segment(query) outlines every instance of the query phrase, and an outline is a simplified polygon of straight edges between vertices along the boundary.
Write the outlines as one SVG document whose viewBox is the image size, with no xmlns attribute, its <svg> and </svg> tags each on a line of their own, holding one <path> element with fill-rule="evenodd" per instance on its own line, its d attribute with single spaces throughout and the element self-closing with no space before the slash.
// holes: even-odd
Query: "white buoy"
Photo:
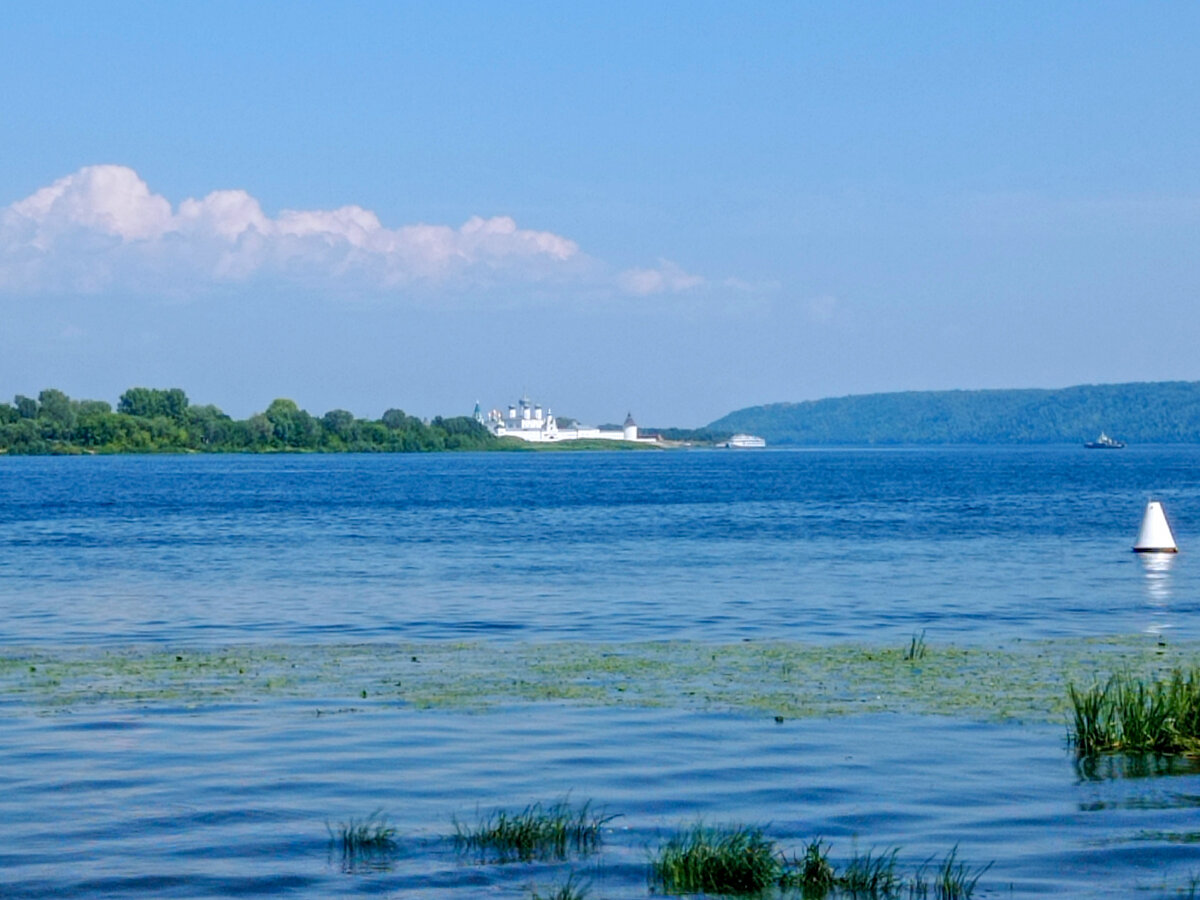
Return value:
<svg viewBox="0 0 1200 900">
<path fill-rule="evenodd" d="M 1175 553 L 1178 549 L 1161 503 L 1153 500 L 1148 502 L 1134 548 L 1138 553 Z"/>
</svg>

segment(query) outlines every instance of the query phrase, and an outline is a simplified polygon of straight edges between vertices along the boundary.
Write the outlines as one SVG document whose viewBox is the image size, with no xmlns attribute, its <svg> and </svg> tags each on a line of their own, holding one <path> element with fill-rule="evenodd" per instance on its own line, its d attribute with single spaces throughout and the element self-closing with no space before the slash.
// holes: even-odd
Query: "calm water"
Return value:
<svg viewBox="0 0 1200 900">
<path fill-rule="evenodd" d="M 0 647 L 72 653 L 108 648 L 414 641 L 860 641 L 896 647 L 924 628 L 930 641 L 986 645 L 1010 639 L 1143 634 L 1199 638 L 1200 572 L 1192 561 L 1200 519 L 1200 448 L 1136 448 L 1109 454 L 1062 449 L 0 459 Z M 646 859 L 664 833 L 697 820 L 761 822 L 786 847 L 823 834 L 843 860 L 852 850 L 897 845 L 916 863 L 957 843 L 964 859 L 996 863 L 980 883 L 982 896 L 1172 896 L 1200 870 L 1200 774 L 1184 765 L 1174 773 L 1077 770 L 1060 725 L 1023 727 L 900 715 L 783 723 L 715 712 L 525 705 L 479 715 L 362 704 L 357 713 L 316 717 L 313 704 L 279 699 L 198 708 L 96 703 L 55 711 L 0 698 L 0 896 L 187 897 L 267 894 L 528 897 L 534 884 L 548 891 L 569 867 L 479 865 L 454 853 L 450 816 L 556 798 L 567 792 L 622 814 L 599 856 L 575 865 L 594 879 L 593 896 L 647 897 Z M 401 829 L 400 850 L 387 868 L 347 870 L 329 848 L 325 825 L 379 808 Z M 1183 552 L 1167 566 L 1150 565 L 1129 551 L 1146 498 L 1163 499 Z"/>
</svg>

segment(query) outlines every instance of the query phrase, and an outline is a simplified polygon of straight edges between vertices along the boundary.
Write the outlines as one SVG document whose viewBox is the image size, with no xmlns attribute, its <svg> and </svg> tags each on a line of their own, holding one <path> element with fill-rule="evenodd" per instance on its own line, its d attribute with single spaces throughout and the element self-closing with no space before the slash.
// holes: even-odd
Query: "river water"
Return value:
<svg viewBox="0 0 1200 900">
<path fill-rule="evenodd" d="M 60 458 L 0 459 L 0 655 L 8 673 L 0 706 L 0 896 L 140 897 L 289 896 L 528 897 L 580 872 L 598 897 L 649 897 L 648 859 L 665 836 L 697 822 L 759 824 L 789 852 L 821 835 L 840 861 L 859 850 L 898 847 L 905 867 L 957 847 L 968 863 L 986 865 L 976 896 L 1180 896 L 1200 873 L 1200 773 L 1187 762 L 1123 760 L 1082 768 L 1065 744 L 1065 722 L 883 713 L 782 721 L 741 709 L 515 700 L 483 710 L 348 697 L 336 679 L 303 695 L 266 691 L 207 698 L 91 693 L 84 699 L 52 684 L 25 690 L 30 660 L 295 650 L 309 659 L 350 646 L 538 645 L 670 642 L 717 647 L 746 642 L 897 647 L 922 631 L 932 648 L 1100 638 L 1179 644 L 1200 639 L 1200 571 L 1191 560 L 1200 523 L 1200 448 L 1135 448 L 1113 453 L 1063 448 Z M 564 797 L 590 801 L 615 815 L 600 852 L 582 859 L 499 865 L 456 852 L 452 820 Z M 380 809 L 397 829 L 396 851 L 368 866 L 350 865 L 330 842 L 327 827 Z M 1183 551 L 1175 558 L 1147 560 L 1130 552 L 1144 503 L 1162 499 Z"/>
</svg>

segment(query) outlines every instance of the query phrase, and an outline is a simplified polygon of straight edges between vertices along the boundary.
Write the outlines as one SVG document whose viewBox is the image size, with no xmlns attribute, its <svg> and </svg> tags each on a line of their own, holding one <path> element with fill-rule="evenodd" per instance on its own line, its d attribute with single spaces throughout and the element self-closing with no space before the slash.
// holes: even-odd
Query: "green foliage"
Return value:
<svg viewBox="0 0 1200 900">
<path fill-rule="evenodd" d="M 17 395 L 14 399 L 14 404 L 18 412 L 19 417 L 25 419 L 33 419 L 37 417 L 38 411 L 38 402 L 31 398 L 21 395 Z"/>
<path fill-rule="evenodd" d="M 336 832 L 327 822 L 326 826 L 331 846 L 336 846 L 340 849 L 342 866 L 345 871 L 352 872 L 364 868 L 368 869 L 386 867 L 387 862 L 396 850 L 395 829 L 389 825 L 381 811 L 377 810 L 364 819 L 352 819 L 340 824 Z"/>
<path fill-rule="evenodd" d="M 119 399 L 117 412 L 141 418 L 162 417 L 175 420 L 181 420 L 188 405 L 187 397 L 181 389 L 175 388 L 165 390 L 137 387 L 127 390 Z"/>
<path fill-rule="evenodd" d="M 828 846 L 819 837 L 806 845 L 802 857 L 793 861 L 780 878 L 780 886 L 784 888 L 799 888 L 803 898 L 823 898 L 832 890 L 836 883 L 836 876 L 834 868 L 828 858 Z"/>
<path fill-rule="evenodd" d="M 191 406 L 180 388 L 163 390 L 138 387 L 121 394 L 116 413 L 106 401 L 74 400 L 55 388 L 42 391 L 37 400 L 18 395 L 12 405 L 0 403 L 0 453 L 23 454 L 73 453 L 225 452 L 410 452 L 496 449 L 499 443 L 480 423 L 469 417 L 436 418 L 430 425 L 397 409 L 389 409 L 379 421 L 357 419 L 347 410 L 334 409 L 317 419 L 288 398 L 277 398 L 263 411 L 238 422 L 213 405 Z"/>
<path fill-rule="evenodd" d="M 925 658 L 927 649 L 925 641 L 925 629 L 919 635 L 914 633 L 910 641 L 910 644 L 904 655 L 905 661 L 917 661 Z"/>
<path fill-rule="evenodd" d="M 1108 385 L 1085 385 L 1056 390 L 1004 390 L 913 392 L 865 395 L 753 407 L 734 412 L 708 425 L 711 431 L 755 433 L 764 437 L 771 445 L 1017 444 L 1078 443 L 1093 439 L 1102 431 L 1131 443 L 1200 443 L 1200 382 L 1158 382 Z"/>
<path fill-rule="evenodd" d="M 74 426 L 77 414 L 76 409 L 67 395 L 61 391 L 54 389 L 48 389 L 41 392 L 38 399 L 38 418 L 44 422 L 53 436 L 58 437 L 67 437 Z"/>
<path fill-rule="evenodd" d="M 974 869 L 959 860 L 956 846 L 930 873 L 930 859 L 908 878 L 898 872 L 898 847 L 882 853 L 856 851 L 840 873 L 828 858 L 828 845 L 819 838 L 805 844 L 802 855 L 787 861 L 760 829 L 740 825 L 723 828 L 710 828 L 699 825 L 668 840 L 652 859 L 652 879 L 666 894 L 712 894 L 769 897 L 777 886 L 785 897 L 798 895 L 806 900 L 829 897 L 898 898 L 906 893 L 911 898 L 927 898 L 931 896 L 938 900 L 969 900 L 989 865 Z"/>
<path fill-rule="evenodd" d="M 991 863 L 978 868 L 972 869 L 957 858 L 957 844 L 944 859 L 936 871 L 933 884 L 935 900 L 968 900 L 973 896 L 977 883 L 985 872 L 991 868 Z M 917 878 L 919 882 L 923 873 L 918 873 Z"/>
<path fill-rule="evenodd" d="M 856 852 L 852 857 L 844 872 L 837 880 L 839 887 L 854 896 L 881 898 L 897 896 L 903 882 L 896 872 L 896 859 L 899 851 L 897 847 L 890 852 L 874 855 L 870 850 L 861 855 Z"/>
<path fill-rule="evenodd" d="M 600 844 L 602 827 L 614 817 L 593 813 L 588 802 L 576 809 L 565 799 L 546 807 L 537 802 L 516 813 L 497 811 L 471 827 L 454 820 L 455 840 L 460 849 L 494 854 L 498 861 L 545 859 L 563 859 L 572 851 L 583 854 L 593 852 Z"/>
<path fill-rule="evenodd" d="M 556 887 L 551 893 L 543 895 L 535 889 L 531 891 L 531 900 L 585 900 L 588 895 L 589 886 L 585 883 L 581 883 L 578 879 L 576 873 L 572 872 L 564 883 Z"/>
<path fill-rule="evenodd" d="M 668 893 L 705 893 L 743 895 L 757 894 L 778 883 L 784 873 L 782 859 L 773 841 L 765 837 L 760 829 L 741 826 L 729 828 L 714 828 L 697 825 L 689 831 L 672 838 L 659 850 L 652 863 L 653 878 Z"/>
<path fill-rule="evenodd" d="M 347 823 L 341 823 L 336 833 L 327 825 L 331 838 L 341 845 L 343 852 L 352 853 L 375 849 L 388 849 L 394 846 L 395 829 L 388 825 L 386 818 L 378 809 L 363 820 L 350 819 Z"/>
<path fill-rule="evenodd" d="M 728 440 L 733 435 L 733 431 L 715 430 L 711 428 L 687 429 L 681 428 L 641 427 L 638 434 L 642 437 L 658 436 L 667 441 L 700 444 L 717 444 Z"/>
<path fill-rule="evenodd" d="M 1185 672 L 1176 668 L 1168 678 L 1142 678 L 1120 673 L 1114 675 L 1103 685 L 1081 690 L 1069 683 L 1068 689 L 1073 712 L 1073 721 L 1069 739 L 1080 755 L 1115 752 L 1191 753 L 1200 750 L 1200 666 Z"/>
</svg>

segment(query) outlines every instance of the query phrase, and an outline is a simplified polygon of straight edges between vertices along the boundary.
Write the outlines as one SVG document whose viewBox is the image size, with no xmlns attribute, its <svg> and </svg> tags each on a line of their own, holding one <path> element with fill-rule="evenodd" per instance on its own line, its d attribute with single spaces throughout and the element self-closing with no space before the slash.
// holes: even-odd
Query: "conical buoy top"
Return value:
<svg viewBox="0 0 1200 900">
<path fill-rule="evenodd" d="M 1148 502 L 1134 548 L 1135 552 L 1160 553 L 1175 553 L 1178 549 L 1161 503 L 1153 500 Z"/>
</svg>

